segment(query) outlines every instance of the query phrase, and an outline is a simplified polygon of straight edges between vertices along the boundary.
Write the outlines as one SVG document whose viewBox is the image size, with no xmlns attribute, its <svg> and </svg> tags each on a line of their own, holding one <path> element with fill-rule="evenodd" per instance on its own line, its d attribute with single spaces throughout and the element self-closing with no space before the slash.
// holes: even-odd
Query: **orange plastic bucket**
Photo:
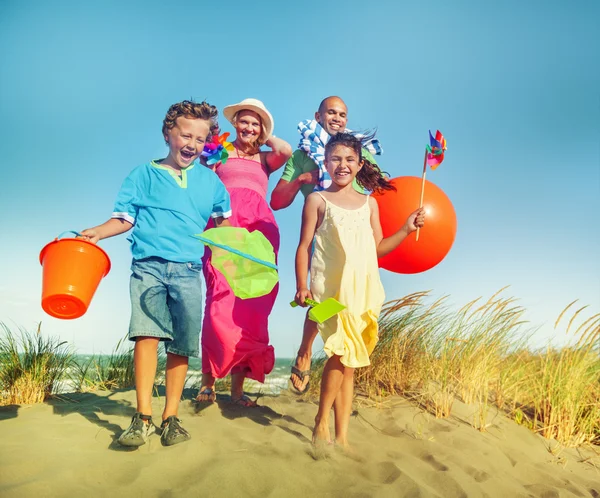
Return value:
<svg viewBox="0 0 600 498">
<path fill-rule="evenodd" d="M 94 294 L 102 278 L 109 273 L 111 265 L 108 255 L 97 245 L 82 239 L 74 238 L 59 239 L 62 235 L 58 238 L 46 245 L 40 253 L 40 262 L 43 267 L 42 306 L 45 312 L 54 317 L 62 319 L 74 319 L 82 316 L 87 310 Z M 77 232 L 64 232 L 77 234 Z"/>
</svg>

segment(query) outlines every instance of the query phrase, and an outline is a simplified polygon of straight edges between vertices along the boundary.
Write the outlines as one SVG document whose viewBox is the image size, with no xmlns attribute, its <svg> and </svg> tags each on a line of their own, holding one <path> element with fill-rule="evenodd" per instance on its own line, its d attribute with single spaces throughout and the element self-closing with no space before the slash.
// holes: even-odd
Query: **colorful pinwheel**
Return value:
<svg viewBox="0 0 600 498">
<path fill-rule="evenodd" d="M 422 208 L 424 200 L 424 194 L 427 166 L 428 164 L 433 171 L 444 161 L 444 153 L 447 149 L 446 145 L 446 141 L 442 133 L 438 129 L 434 138 L 429 130 L 430 142 L 426 147 L 423 167 L 420 203 L 419 207 Z M 420 229 L 419 227 L 416 232 L 416 241 L 419 241 Z"/>
<path fill-rule="evenodd" d="M 273 246 L 260 231 L 249 232 L 246 228 L 230 227 L 221 227 L 207 230 L 201 234 L 194 235 L 202 242 L 211 248 L 211 263 L 213 267 L 223 274 L 232 289 L 235 296 L 244 299 L 259 297 L 270 293 L 278 281 L 278 275 Z"/>
<path fill-rule="evenodd" d="M 427 164 L 434 170 L 443 162 L 444 158 L 444 152 L 447 148 L 446 145 L 446 141 L 442 133 L 437 129 L 435 139 L 432 135 L 430 130 L 429 132 L 430 140 L 430 144 L 426 146 L 427 150 Z"/>
<path fill-rule="evenodd" d="M 207 158 L 207 165 L 211 166 L 219 162 L 225 164 L 229 156 L 229 151 L 233 151 L 234 147 L 230 142 L 227 142 L 227 139 L 231 133 L 226 132 L 221 135 L 214 135 L 211 141 L 206 143 L 200 156 Z"/>
</svg>

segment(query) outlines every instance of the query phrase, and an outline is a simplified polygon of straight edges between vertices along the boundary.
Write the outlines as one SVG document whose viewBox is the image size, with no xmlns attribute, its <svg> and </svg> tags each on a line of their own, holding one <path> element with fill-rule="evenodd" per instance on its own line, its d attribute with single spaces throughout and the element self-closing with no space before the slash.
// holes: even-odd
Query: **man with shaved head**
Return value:
<svg viewBox="0 0 600 498">
<path fill-rule="evenodd" d="M 319 167 L 303 149 L 297 149 L 286 164 L 283 174 L 272 194 L 270 204 L 273 210 L 283 209 L 291 205 L 300 190 L 305 198 L 313 191 L 319 180 Z M 345 130 L 347 121 L 347 108 L 343 100 L 335 95 L 323 100 L 314 116 L 316 121 L 329 136 L 335 135 L 339 132 Z M 363 149 L 363 158 L 376 165 L 376 161 L 367 149 Z M 354 186 L 357 191 L 364 193 L 364 189 L 357 184 L 355 179 Z"/>
<path fill-rule="evenodd" d="M 323 163 L 324 146 L 330 137 L 346 130 L 347 116 L 347 108 L 341 97 L 331 96 L 323 100 L 314 116 L 315 120 L 303 121 L 298 125 L 298 129 L 302 136 L 299 147 L 293 154 L 286 164 L 283 175 L 272 193 L 270 204 L 274 211 L 288 207 L 294 200 L 300 190 L 305 198 L 315 190 L 321 190 L 327 187 L 331 181 L 325 170 Z M 290 388 L 298 394 L 302 394 L 308 390 L 308 386 L 312 353 L 312 345 L 318 332 L 317 323 L 308 319 L 308 314 L 305 319 L 302 342 L 300 346 L 290 379 Z M 372 140 L 362 151 L 362 158 L 377 166 L 376 162 L 371 153 L 380 154 L 381 150 L 377 140 Z M 354 179 L 353 186 L 359 193 L 367 193 Z"/>
</svg>

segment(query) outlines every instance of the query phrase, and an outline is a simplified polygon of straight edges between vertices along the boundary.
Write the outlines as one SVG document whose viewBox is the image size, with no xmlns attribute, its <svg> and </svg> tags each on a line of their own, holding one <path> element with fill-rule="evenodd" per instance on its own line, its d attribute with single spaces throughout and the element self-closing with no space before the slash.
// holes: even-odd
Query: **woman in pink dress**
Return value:
<svg viewBox="0 0 600 498">
<path fill-rule="evenodd" d="M 215 401 L 214 378 L 222 378 L 231 373 L 231 401 L 247 407 L 256 405 L 243 391 L 243 384 L 246 377 L 262 382 L 273 367 L 275 359 L 273 347 L 269 344 L 268 318 L 274 304 L 278 290 L 278 285 L 266 296 L 243 300 L 234 296 L 233 292 L 223 275 L 212 267 L 208 249 L 202 263 L 207 286 L 206 303 L 202 332 L 202 384 L 196 401 Z M 229 219 L 232 226 L 261 231 L 272 244 L 276 255 L 279 248 L 279 230 L 272 211 L 266 199 L 269 175 L 286 163 L 293 151 L 288 143 L 272 135 L 274 124 L 272 116 L 261 101 L 249 98 L 237 104 L 225 107 L 223 114 L 233 124 L 237 136 L 233 142 L 234 148 L 225 164 L 218 164 L 214 170 L 226 186 L 231 198 L 232 215 Z M 260 151 L 263 143 L 270 147 L 271 151 Z"/>
</svg>

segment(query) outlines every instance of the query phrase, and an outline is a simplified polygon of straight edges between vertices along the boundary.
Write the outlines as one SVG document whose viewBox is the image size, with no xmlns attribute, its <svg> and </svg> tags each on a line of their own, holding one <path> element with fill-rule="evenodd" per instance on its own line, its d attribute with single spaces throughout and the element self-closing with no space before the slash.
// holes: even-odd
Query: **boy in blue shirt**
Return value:
<svg viewBox="0 0 600 498">
<path fill-rule="evenodd" d="M 128 339 L 135 341 L 134 356 L 137 408 L 130 425 L 117 440 L 121 445 L 135 447 L 142 445 L 155 430 L 152 420 L 151 399 L 157 365 L 157 349 L 160 341 L 164 341 L 167 354 L 166 375 L 166 404 L 162 415 L 161 440 L 164 445 L 172 445 L 191 439 L 178 418 L 178 409 L 186 378 L 189 356 L 199 357 L 199 338 L 202 320 L 202 257 L 205 247 L 191 235 L 204 231 L 210 216 L 217 226 L 229 226 L 227 219 L 231 214 L 229 196 L 224 185 L 213 171 L 195 163 L 212 131 L 218 131 L 216 107 L 203 102 L 184 101 L 171 106 L 163 122 L 163 136 L 169 148 L 168 157 L 136 167 L 123 182 L 111 219 L 101 225 L 83 231 L 82 236 L 91 242 L 121 234 L 133 228 L 130 238 L 133 259 L 130 291 L 132 311 Z"/>
</svg>

